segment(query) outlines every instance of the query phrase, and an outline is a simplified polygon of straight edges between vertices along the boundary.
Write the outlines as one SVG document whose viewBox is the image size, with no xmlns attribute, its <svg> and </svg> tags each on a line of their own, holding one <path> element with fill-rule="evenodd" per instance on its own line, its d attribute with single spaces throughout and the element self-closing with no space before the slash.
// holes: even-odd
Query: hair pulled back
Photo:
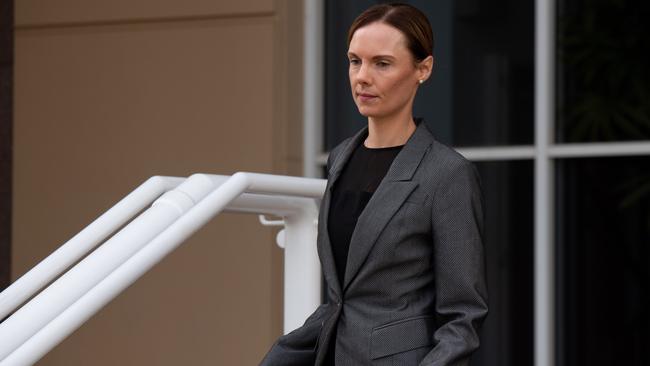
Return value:
<svg viewBox="0 0 650 366">
<path fill-rule="evenodd" d="M 433 53 L 434 41 L 431 26 L 425 14 L 418 9 L 410 5 L 401 3 L 392 3 L 390 4 L 380 4 L 372 6 L 359 15 L 353 22 L 349 29 L 347 40 L 348 46 L 356 30 L 364 26 L 377 22 L 382 22 L 392 26 L 403 33 L 407 41 L 407 47 L 417 62 L 421 61 Z"/>
</svg>

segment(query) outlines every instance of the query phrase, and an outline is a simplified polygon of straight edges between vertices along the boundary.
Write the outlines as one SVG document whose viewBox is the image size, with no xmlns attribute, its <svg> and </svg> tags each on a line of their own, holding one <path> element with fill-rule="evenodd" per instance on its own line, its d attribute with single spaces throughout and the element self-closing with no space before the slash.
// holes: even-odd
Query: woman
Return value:
<svg viewBox="0 0 650 366">
<path fill-rule="evenodd" d="M 487 313 L 487 294 L 484 272 L 482 199 L 477 172 L 473 165 L 452 149 L 435 140 L 423 122 L 412 117 L 413 101 L 419 85 L 429 78 L 433 64 L 433 39 L 430 24 L 419 10 L 403 3 L 370 7 L 353 22 L 348 35 L 349 78 L 353 97 L 360 113 L 368 118 L 368 126 L 332 149 L 328 159 L 328 185 L 320 208 L 317 246 L 326 284 L 326 303 L 318 307 L 301 327 L 278 339 L 264 359 L 261 365 L 467 365 L 471 354 L 479 345 L 478 330 Z"/>
</svg>

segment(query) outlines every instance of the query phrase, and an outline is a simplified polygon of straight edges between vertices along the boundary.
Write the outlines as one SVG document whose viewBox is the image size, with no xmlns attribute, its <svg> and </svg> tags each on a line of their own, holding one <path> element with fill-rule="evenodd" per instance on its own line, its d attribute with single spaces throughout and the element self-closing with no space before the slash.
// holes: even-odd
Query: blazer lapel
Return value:
<svg viewBox="0 0 650 366">
<path fill-rule="evenodd" d="M 329 168 L 329 175 L 325 193 L 321 202 L 323 213 L 319 223 L 320 241 L 317 246 L 321 260 L 324 275 L 326 279 L 340 297 L 358 271 L 384 227 L 409 195 L 418 186 L 411 179 L 421 160 L 432 144 L 433 138 L 423 121 L 417 120 L 418 126 L 396 157 L 387 173 L 359 217 L 351 238 L 344 279 L 338 278 L 328 231 L 328 222 L 331 199 L 332 188 L 340 176 L 344 167 L 355 149 L 367 137 L 367 126 L 356 133 L 342 149 Z"/>
<path fill-rule="evenodd" d="M 422 158 L 430 148 L 433 138 L 422 121 L 419 121 L 417 128 L 407 141 L 405 145 L 395 158 L 388 171 L 359 217 L 351 238 L 342 290 L 345 291 L 359 270 L 377 239 L 389 221 L 409 195 L 419 185 L 411 180 Z M 347 160 L 351 151 L 356 145 L 349 144 L 346 150 L 348 155 L 337 160 Z"/>
</svg>

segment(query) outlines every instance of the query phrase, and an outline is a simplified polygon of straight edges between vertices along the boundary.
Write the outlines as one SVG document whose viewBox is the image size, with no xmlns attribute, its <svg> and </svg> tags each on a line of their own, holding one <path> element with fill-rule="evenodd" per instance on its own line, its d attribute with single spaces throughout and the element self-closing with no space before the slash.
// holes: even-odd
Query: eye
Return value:
<svg viewBox="0 0 650 366">
<path fill-rule="evenodd" d="M 384 68 L 390 66 L 390 63 L 389 63 L 385 61 L 379 61 L 375 64 L 381 68 Z"/>
<path fill-rule="evenodd" d="M 360 63 L 361 62 L 357 59 L 352 58 L 350 59 L 349 60 L 349 64 L 352 65 L 359 65 Z"/>
</svg>

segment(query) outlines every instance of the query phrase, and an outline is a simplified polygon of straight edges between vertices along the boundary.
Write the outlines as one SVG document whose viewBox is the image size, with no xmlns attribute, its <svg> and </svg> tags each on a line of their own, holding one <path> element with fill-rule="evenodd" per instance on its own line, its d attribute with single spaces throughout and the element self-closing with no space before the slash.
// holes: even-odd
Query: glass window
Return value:
<svg viewBox="0 0 650 366">
<path fill-rule="evenodd" d="M 650 3 L 646 1 L 618 0 L 558 0 L 558 64 L 557 103 L 558 111 L 557 140 L 564 142 L 616 141 L 650 139 L 650 51 Z"/>
<path fill-rule="evenodd" d="M 436 62 L 432 78 L 420 88 L 414 107 L 414 116 L 423 117 L 439 140 L 454 146 L 474 146 L 516 144 L 531 144 L 533 140 L 534 23 L 533 16 L 534 1 L 476 0 L 445 0 L 431 1 L 407 1 L 426 13 L 432 25 L 435 40 L 434 55 Z M 348 80 L 347 31 L 354 18 L 368 7 L 382 1 L 367 1 L 332 0 L 326 2 L 326 146 L 328 150 L 366 124 L 366 119 L 359 114 L 352 99 Z"/>
<path fill-rule="evenodd" d="M 481 346 L 472 359 L 472 365 L 483 365 L 516 366 L 533 364 L 533 255 L 533 161 L 515 161 L 511 162 L 475 162 L 480 174 L 485 201 L 485 239 L 489 296 L 489 314 L 482 329 Z"/>
<path fill-rule="evenodd" d="M 558 161 L 557 170 L 558 215 L 556 221 L 558 240 L 557 252 L 558 356 L 560 366 L 587 365 L 626 365 L 633 366 L 650 365 L 650 354 L 647 349 L 650 342 L 650 244 L 650 156 L 640 157 L 570 159 Z"/>
</svg>

